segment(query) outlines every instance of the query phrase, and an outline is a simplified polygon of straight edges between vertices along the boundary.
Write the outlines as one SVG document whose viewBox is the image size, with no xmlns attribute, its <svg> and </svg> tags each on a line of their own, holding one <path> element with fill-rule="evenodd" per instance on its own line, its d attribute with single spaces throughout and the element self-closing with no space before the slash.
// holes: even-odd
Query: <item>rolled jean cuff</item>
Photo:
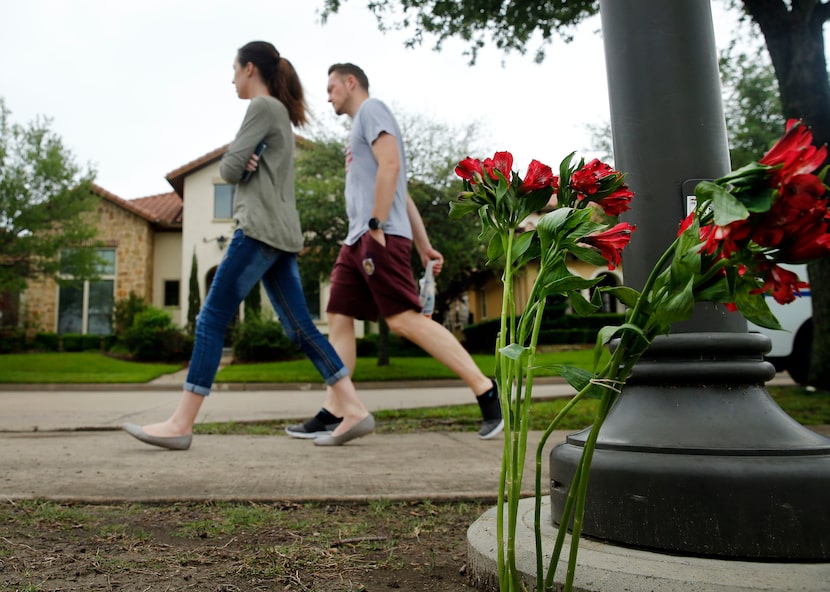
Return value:
<svg viewBox="0 0 830 592">
<path fill-rule="evenodd" d="M 203 396 L 208 396 L 211 391 L 210 387 L 206 387 L 197 385 L 189 382 L 185 382 L 183 386 L 184 390 Z"/>
<path fill-rule="evenodd" d="M 345 366 L 337 372 L 329 377 L 325 381 L 328 386 L 332 386 L 338 382 L 343 378 L 349 376 L 349 371 Z"/>
</svg>

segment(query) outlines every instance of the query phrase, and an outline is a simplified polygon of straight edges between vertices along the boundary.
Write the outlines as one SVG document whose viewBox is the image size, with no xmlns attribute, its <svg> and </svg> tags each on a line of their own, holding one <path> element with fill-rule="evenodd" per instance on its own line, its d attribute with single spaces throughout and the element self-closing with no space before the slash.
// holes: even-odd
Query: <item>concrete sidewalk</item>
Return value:
<svg viewBox="0 0 830 592">
<path fill-rule="evenodd" d="M 163 501 L 196 499 L 295 500 L 363 500 L 373 498 L 496 498 L 503 438 L 481 442 L 475 433 L 426 433 L 371 435 L 337 448 L 317 447 L 310 441 L 281 436 L 195 436 L 189 452 L 171 452 L 141 444 L 120 430 L 122 422 L 147 423 L 167 418 L 179 398 L 179 390 L 156 384 L 154 389 L 121 387 L 57 388 L 8 388 L 0 391 L 0 496 L 7 499 L 44 499 L 90 501 Z M 205 422 L 308 418 L 321 407 L 324 393 L 321 385 L 273 386 L 275 390 L 244 390 L 241 384 L 217 388 L 204 405 L 198 421 Z M 410 385 L 359 385 L 361 396 L 371 410 L 475 403 L 469 389 L 456 381 Z M 560 381 L 537 384 L 534 392 L 541 397 L 567 396 L 572 390 Z M 524 482 L 529 492 L 534 482 L 533 457 L 540 434 L 529 435 L 529 460 Z M 566 437 L 562 431 L 549 440 L 551 447 Z"/>
<path fill-rule="evenodd" d="M 503 438 L 481 442 L 475 433 L 446 433 L 374 434 L 337 448 L 315 447 L 311 441 L 281 436 L 196 436 L 189 452 L 172 452 L 144 445 L 119 430 L 124 421 L 142 424 L 165 419 L 179 400 L 179 381 L 174 388 L 164 383 L 140 387 L 9 388 L 0 391 L 0 496 L 9 499 L 29 498 L 98 501 L 149 501 L 199 499 L 297 500 L 392 498 L 496 498 Z M 204 404 L 198 422 L 251 421 L 270 419 L 302 419 L 312 416 L 321 406 L 324 394 L 321 385 L 272 386 L 274 390 L 243 390 L 243 385 L 220 386 Z M 371 410 L 438 406 L 474 402 L 470 390 L 456 381 L 410 385 L 359 385 L 360 395 Z M 542 398 L 567 396 L 574 391 L 559 380 L 537 382 L 533 395 Z M 535 450 L 541 434 L 530 433 L 523 488 L 530 494 L 534 483 Z M 555 432 L 542 455 L 543 486 L 548 482 L 548 452 L 566 437 L 567 432 Z M 779 375 L 772 383 L 788 383 L 788 379 Z"/>
</svg>

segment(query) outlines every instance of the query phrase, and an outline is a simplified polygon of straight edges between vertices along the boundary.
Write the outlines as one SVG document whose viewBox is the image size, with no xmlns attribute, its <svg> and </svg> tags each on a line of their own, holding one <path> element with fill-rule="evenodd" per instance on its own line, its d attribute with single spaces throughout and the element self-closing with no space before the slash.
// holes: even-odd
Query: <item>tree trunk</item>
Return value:
<svg viewBox="0 0 830 592">
<path fill-rule="evenodd" d="M 379 330 L 378 349 L 377 366 L 387 366 L 390 364 L 389 343 L 389 337 L 390 333 L 389 326 L 382 317 L 379 320 Z"/>
<path fill-rule="evenodd" d="M 828 79 L 823 32 L 823 26 L 830 13 L 830 9 L 815 0 L 792 1 L 792 9 L 788 10 L 786 3 L 767 0 L 744 0 L 745 9 L 762 30 L 778 81 L 784 117 L 801 119 L 812 128 L 815 145 L 830 144 L 830 85 Z M 830 390 L 830 365 L 824 363 L 830 354 L 830 258 L 810 263 L 808 270 L 812 296 L 813 342 L 808 383 L 823 390 Z"/>
</svg>

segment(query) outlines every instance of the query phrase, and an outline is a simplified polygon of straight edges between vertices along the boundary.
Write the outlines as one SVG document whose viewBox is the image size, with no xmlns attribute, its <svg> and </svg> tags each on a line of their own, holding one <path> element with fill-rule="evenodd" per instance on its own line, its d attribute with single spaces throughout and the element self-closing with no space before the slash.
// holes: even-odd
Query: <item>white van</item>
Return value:
<svg viewBox="0 0 830 592">
<path fill-rule="evenodd" d="M 802 385 L 806 385 L 811 355 L 812 337 L 812 310 L 811 295 L 809 287 L 801 290 L 801 296 L 796 298 L 794 302 L 784 305 L 779 304 L 770 296 L 767 300 L 771 311 L 776 317 L 784 330 L 770 330 L 748 322 L 748 331 L 758 332 L 768 336 L 772 342 L 771 351 L 764 356 L 779 372 L 786 370 L 794 381 Z M 806 265 L 781 265 L 796 273 L 802 281 L 808 281 Z"/>
</svg>

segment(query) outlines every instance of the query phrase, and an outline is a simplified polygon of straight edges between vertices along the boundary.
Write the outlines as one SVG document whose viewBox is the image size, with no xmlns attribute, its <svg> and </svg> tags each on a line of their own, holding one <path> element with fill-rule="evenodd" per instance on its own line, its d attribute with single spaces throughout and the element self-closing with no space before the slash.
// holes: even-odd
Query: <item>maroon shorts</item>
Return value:
<svg viewBox="0 0 830 592">
<path fill-rule="evenodd" d="M 411 261 L 412 241 L 406 238 L 386 234 L 386 247 L 382 246 L 367 232 L 353 245 L 343 245 L 340 251 L 331 276 L 331 289 L 327 312 L 349 316 L 362 320 L 375 321 L 381 316 L 385 318 L 413 309 L 420 311 L 421 307 L 420 300 L 412 270 Z"/>
</svg>

